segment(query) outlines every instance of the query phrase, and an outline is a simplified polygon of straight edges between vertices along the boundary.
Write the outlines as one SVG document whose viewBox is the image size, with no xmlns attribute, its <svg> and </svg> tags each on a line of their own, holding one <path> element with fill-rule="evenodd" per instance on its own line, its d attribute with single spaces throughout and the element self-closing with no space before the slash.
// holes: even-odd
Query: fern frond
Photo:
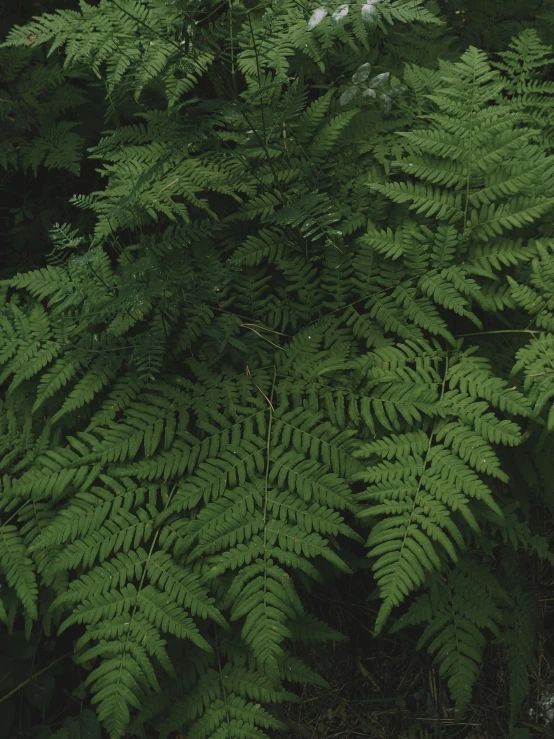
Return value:
<svg viewBox="0 0 554 739">
<path fill-rule="evenodd" d="M 0 527 L 0 570 L 8 586 L 13 589 L 24 609 L 29 619 L 35 620 L 38 615 L 37 605 L 38 599 L 38 589 L 36 575 L 31 560 L 27 555 L 25 544 L 16 526 L 3 523 Z M 2 621 L 8 623 L 7 615 L 3 608 Z"/>
<path fill-rule="evenodd" d="M 478 678 L 486 640 L 483 632 L 486 628 L 498 635 L 503 616 L 498 604 L 505 595 L 500 586 L 486 569 L 473 562 L 459 562 L 456 570 L 450 573 L 448 579 L 434 576 L 431 580 L 430 592 L 417 598 L 404 616 L 399 619 L 391 630 L 396 631 L 408 624 L 428 623 L 418 643 L 418 649 L 426 646 L 429 653 L 434 654 L 434 661 L 438 664 L 440 675 L 447 679 L 450 693 L 455 703 L 456 713 L 460 715 L 470 700 L 475 682 Z M 475 572 L 480 572 L 476 583 Z"/>
<path fill-rule="evenodd" d="M 507 481 L 499 460 L 488 441 L 489 429 L 468 416 L 468 410 L 482 396 L 501 410 L 530 415 L 529 407 L 522 395 L 506 388 L 507 382 L 491 377 L 486 362 L 473 360 L 473 351 L 467 351 L 446 363 L 441 385 L 436 387 L 436 416 L 434 424 L 404 437 L 394 436 L 361 446 L 353 456 L 372 459 L 384 458 L 351 478 L 371 484 L 358 498 L 366 507 L 358 515 L 362 517 L 386 516 L 374 525 L 366 543 L 369 557 L 376 558 L 373 567 L 383 601 L 375 624 L 375 634 L 381 631 L 393 607 L 401 604 L 407 595 L 421 587 L 431 572 L 442 571 L 446 554 L 454 563 L 458 561 L 457 550 L 465 548 L 463 531 L 479 531 L 479 526 L 470 502 L 472 498 L 483 502 L 502 519 L 502 511 L 495 501 L 491 489 L 477 473 Z M 405 373 L 409 366 L 409 357 L 396 349 L 397 367 L 388 362 L 388 379 Z M 498 437 L 512 444 L 520 442 L 521 437 L 499 433 Z M 488 422 L 501 427 L 501 422 L 491 414 Z M 423 374 L 424 363 L 420 361 L 420 368 L 414 368 Z M 466 424 L 469 419 L 474 422 L 473 430 Z M 517 427 L 509 425 L 513 435 Z"/>
</svg>

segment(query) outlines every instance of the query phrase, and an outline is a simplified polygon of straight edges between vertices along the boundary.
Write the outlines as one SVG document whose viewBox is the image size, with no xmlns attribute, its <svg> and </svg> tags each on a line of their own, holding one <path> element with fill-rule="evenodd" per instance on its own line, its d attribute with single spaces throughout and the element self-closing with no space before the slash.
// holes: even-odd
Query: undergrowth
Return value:
<svg viewBox="0 0 554 739">
<path fill-rule="evenodd" d="M 13 23 L 0 50 L 3 73 L 1 165 L 13 182 L 73 182 L 82 189 L 51 210 L 42 211 L 51 243 L 35 243 L 42 226 L 23 226 L 44 193 L 31 184 L 25 212 L 6 230 L 11 241 L 0 284 L 0 603 L 4 721 L 0 737 L 165 737 L 257 739 L 300 727 L 310 691 L 334 694 L 322 654 L 349 654 L 367 714 L 356 726 L 369 737 L 380 710 L 403 717 L 393 730 L 420 737 L 429 727 L 416 721 L 420 709 L 458 729 L 483 700 L 481 678 L 501 670 L 506 691 L 493 730 L 531 737 L 528 720 L 544 613 L 539 573 L 552 565 L 554 341 L 552 14 L 537 7 L 540 27 L 521 17 L 481 49 L 469 41 L 477 26 L 449 4 L 420 0 L 375 0 L 341 3 L 163 0 L 83 1 Z M 363 646 L 315 602 L 316 593 L 358 610 L 364 631 Z M 35 264 L 22 268 L 20 246 L 33 241 Z M 396 659 L 406 675 L 379 692 Z M 364 666 L 374 648 L 382 656 L 375 668 Z"/>
</svg>

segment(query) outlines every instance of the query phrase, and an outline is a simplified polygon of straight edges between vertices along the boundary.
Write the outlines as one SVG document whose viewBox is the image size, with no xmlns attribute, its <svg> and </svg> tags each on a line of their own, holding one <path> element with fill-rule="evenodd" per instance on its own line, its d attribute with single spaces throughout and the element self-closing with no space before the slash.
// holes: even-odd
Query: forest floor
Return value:
<svg viewBox="0 0 554 739">
<path fill-rule="evenodd" d="M 500 645 L 490 644 L 470 704 L 462 721 L 455 720 L 453 706 L 447 687 L 427 651 L 416 651 L 418 630 L 406 630 L 393 635 L 383 634 L 375 640 L 371 632 L 377 609 L 367 598 L 369 573 L 360 573 L 337 583 L 327 583 L 312 591 L 308 608 L 332 627 L 349 637 L 349 642 L 318 644 L 311 651 L 311 667 L 330 684 L 330 689 L 308 686 L 299 689 L 300 703 L 288 705 L 283 717 L 289 725 L 291 739 L 342 739 L 358 737 L 374 739 L 527 739 L 533 737 L 554 737 L 554 655 L 550 630 L 545 624 L 554 623 L 554 578 L 549 568 L 539 563 L 534 577 L 539 594 L 543 627 L 538 640 L 536 668 L 531 676 L 529 697 L 522 706 L 517 730 L 509 734 L 509 677 L 508 663 Z"/>
</svg>

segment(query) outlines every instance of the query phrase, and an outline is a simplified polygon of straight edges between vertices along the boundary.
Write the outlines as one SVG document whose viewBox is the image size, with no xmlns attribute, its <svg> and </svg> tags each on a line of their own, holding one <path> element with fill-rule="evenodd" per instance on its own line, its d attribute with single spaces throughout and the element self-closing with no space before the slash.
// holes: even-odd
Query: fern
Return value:
<svg viewBox="0 0 554 739">
<path fill-rule="evenodd" d="M 526 591 L 520 586 L 513 592 L 513 606 L 511 611 L 507 629 L 504 638 L 508 646 L 510 670 L 510 718 L 512 725 L 516 722 L 520 706 L 529 693 L 530 687 L 529 673 L 534 663 L 534 655 L 538 625 L 538 618 L 536 597 L 532 592 Z"/>
<path fill-rule="evenodd" d="M 429 572 L 443 570 L 445 555 L 454 562 L 458 561 L 457 548 L 464 548 L 463 529 L 478 531 L 478 524 L 471 510 L 471 498 L 482 501 L 493 511 L 502 516 L 490 489 L 479 475 L 486 475 L 507 481 L 488 438 L 495 430 L 508 432 L 505 443 L 517 444 L 520 440 L 519 429 L 513 424 L 507 426 L 491 412 L 485 425 L 479 411 L 479 400 L 484 397 L 501 411 L 507 409 L 529 415 L 529 411 L 520 394 L 505 390 L 506 383 L 487 378 L 486 367 L 474 367 L 471 354 L 450 358 L 446 354 L 442 374 L 432 369 L 438 353 L 428 346 L 429 362 L 416 363 L 413 372 L 421 374 L 416 384 L 409 365 L 398 348 L 394 370 L 392 361 L 387 362 L 388 370 L 385 376 L 376 368 L 382 382 L 393 384 L 395 377 L 420 386 L 426 381 L 435 387 L 434 422 L 426 428 L 399 437 L 395 435 L 365 445 L 354 453 L 358 456 L 384 458 L 353 478 L 373 483 L 359 498 L 373 503 L 360 516 L 387 516 L 373 526 L 367 542 L 370 557 L 375 558 L 373 567 L 383 600 L 374 630 L 379 633 L 392 609 L 423 584 Z M 401 405 L 399 410 L 408 422 L 412 418 Z M 394 355 L 389 351 L 387 355 L 391 360 Z"/>
<path fill-rule="evenodd" d="M 515 726 L 533 658 L 534 597 L 495 569 L 495 551 L 522 559 L 524 550 L 551 563 L 550 532 L 539 526 L 536 509 L 550 503 L 545 493 L 517 489 L 513 467 L 551 444 L 552 255 L 549 238 L 536 238 L 553 205 L 547 86 L 535 83 L 551 52 L 531 30 L 520 34 L 500 63 L 475 46 L 437 58 L 448 45 L 436 4 L 417 1 L 305 6 L 280 0 L 258 9 L 138 0 L 103 1 L 44 14 L 11 29 L 1 50 L 16 68 L 47 47 L 44 70 L 55 90 L 66 77 L 88 83 L 93 75 L 106 86 L 105 125 L 89 131 L 88 157 L 104 180 L 70 201 L 80 209 L 75 223 L 56 221 L 48 260 L 5 278 L 0 287 L 1 481 L 0 512 L 0 619 L 10 631 L 21 615 L 26 630 L 67 632 L 82 679 L 81 690 L 110 736 L 186 733 L 189 737 L 262 737 L 287 727 L 272 714 L 271 704 L 298 700 L 290 683 L 324 686 L 301 646 L 346 638 L 309 613 L 305 592 L 326 573 L 350 575 L 353 543 L 366 546 L 380 602 L 373 632 L 378 637 L 400 604 L 408 609 L 392 629 L 425 624 L 419 644 L 433 654 L 460 716 L 469 704 L 491 634 L 507 645 L 511 672 L 510 723 Z M 51 116 L 28 161 L 34 167 L 76 167 L 82 149 L 71 121 Z M 519 344 L 500 352 L 487 330 L 517 332 Z M 415 28 L 434 42 L 406 49 L 406 37 Z M 524 656 L 514 654 L 517 634 L 524 634 Z M 510 621 L 502 609 L 524 606 Z M 21 163 L 10 147 L 5 164 Z M 67 111 L 81 103 L 68 95 Z"/>
<path fill-rule="evenodd" d="M 447 680 L 457 713 L 461 713 L 471 698 L 472 690 L 478 676 L 486 640 L 483 632 L 486 628 L 498 635 L 502 616 L 499 605 L 506 597 L 500 586 L 485 568 L 467 560 L 458 564 L 448 578 L 432 577 L 429 593 L 417 598 L 408 611 L 393 627 L 394 632 L 407 624 L 428 623 L 418 643 L 418 648 L 426 647 L 438 664 L 440 674 Z"/>
</svg>

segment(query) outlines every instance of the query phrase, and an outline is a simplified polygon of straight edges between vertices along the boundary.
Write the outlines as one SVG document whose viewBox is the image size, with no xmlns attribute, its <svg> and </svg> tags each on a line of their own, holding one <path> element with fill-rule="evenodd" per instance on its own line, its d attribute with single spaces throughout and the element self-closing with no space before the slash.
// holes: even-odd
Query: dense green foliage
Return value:
<svg viewBox="0 0 554 739">
<path fill-rule="evenodd" d="M 379 589 L 374 634 L 415 626 L 446 681 L 458 718 L 470 702 L 488 644 L 506 652 L 510 674 L 509 721 L 516 730 L 537 636 L 537 601 L 526 573 L 534 557 L 554 565 L 550 546 L 554 505 L 554 242 L 553 14 L 534 3 L 534 18 L 509 7 L 486 40 L 483 3 L 438 3 L 431 0 L 375 0 L 341 3 L 166 0 L 82 1 L 11 25 L 0 51 L 2 82 L 0 163 L 10 181 L 31 189 L 12 217 L 0 291 L 0 533 L 0 617 L 3 627 L 6 723 L 0 736 L 93 736 L 98 724 L 89 708 L 41 730 L 15 719 L 21 661 L 54 651 L 53 663 L 72 657 L 81 683 L 74 695 L 93 708 L 108 736 L 262 737 L 283 726 L 271 706 L 298 699 L 291 684 L 323 684 L 306 657 L 310 643 L 344 638 L 306 610 L 305 596 L 314 583 L 355 572 L 368 556 L 367 593 Z M 15 638 L 31 649 L 18 658 L 8 646 Z"/>
</svg>

